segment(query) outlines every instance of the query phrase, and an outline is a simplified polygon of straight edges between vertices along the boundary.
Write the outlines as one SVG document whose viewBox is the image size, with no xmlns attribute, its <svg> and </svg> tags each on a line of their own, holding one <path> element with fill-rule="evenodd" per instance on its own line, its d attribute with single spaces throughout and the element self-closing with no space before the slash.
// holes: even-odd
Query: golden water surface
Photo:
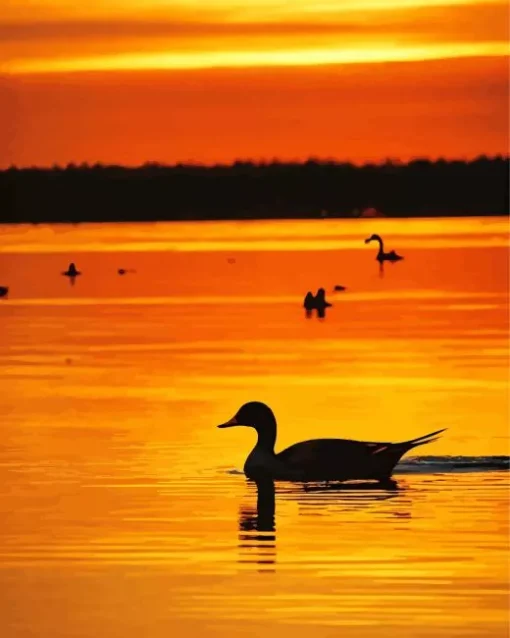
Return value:
<svg viewBox="0 0 510 638">
<path fill-rule="evenodd" d="M 438 470 L 398 471 L 395 489 L 332 489 L 322 485 L 276 484 L 275 493 L 246 481 L 241 469 L 256 436 L 249 428 L 215 429 L 248 400 L 263 400 L 274 409 L 279 425 L 277 450 L 305 438 L 332 437 L 395 442 L 447 427 L 440 440 L 416 451 L 433 457 L 491 457 L 509 455 L 508 380 L 508 228 L 506 219 L 482 219 L 307 221 L 0 227 L 0 284 L 9 286 L 9 296 L 0 300 L 0 380 L 2 391 L 2 425 L 0 441 L 0 612 L 2 635 L 7 638 L 113 638 L 185 636 L 364 636 L 508 636 L 508 473 L 479 464 L 462 471 L 448 458 Z M 305 293 L 323 286 L 332 305 L 324 320 L 305 318 L 302 303 Z M 362 241 L 376 231 L 406 259 L 379 271 L 375 246 Z M 72 260 L 82 273 L 73 284 L 61 274 Z M 348 287 L 345 292 L 332 292 L 337 283 Z M 120 277 L 118 267 L 134 270 Z"/>
</svg>

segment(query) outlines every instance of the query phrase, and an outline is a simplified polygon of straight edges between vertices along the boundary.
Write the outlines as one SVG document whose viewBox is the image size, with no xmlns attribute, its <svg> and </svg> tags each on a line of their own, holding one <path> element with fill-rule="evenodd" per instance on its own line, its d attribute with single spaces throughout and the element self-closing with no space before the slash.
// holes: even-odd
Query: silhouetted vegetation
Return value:
<svg viewBox="0 0 510 638">
<path fill-rule="evenodd" d="M 509 210 L 508 183 L 509 157 L 480 157 L 472 161 L 457 161 L 416 159 L 406 164 L 390 162 L 360 166 L 330 161 L 309 160 L 303 163 L 256 163 L 239 161 L 232 164 L 211 166 L 187 165 L 166 166 L 151 163 L 140 167 L 70 165 L 65 168 L 11 168 L 0 172 L 0 222 L 69 222 L 92 221 L 262 219 L 272 218 L 357 217 L 364 208 L 374 207 L 385 215 L 398 217 L 421 216 L 507 215 Z"/>
</svg>

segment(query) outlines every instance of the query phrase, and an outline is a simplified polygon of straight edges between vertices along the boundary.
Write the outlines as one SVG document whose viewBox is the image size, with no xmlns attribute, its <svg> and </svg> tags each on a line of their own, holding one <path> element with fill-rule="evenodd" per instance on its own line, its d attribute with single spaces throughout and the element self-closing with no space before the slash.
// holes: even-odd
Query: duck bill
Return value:
<svg viewBox="0 0 510 638">
<path fill-rule="evenodd" d="M 219 428 L 225 428 L 237 426 L 241 425 L 237 420 L 235 416 L 233 418 L 228 421 L 224 423 L 217 426 Z"/>
</svg>

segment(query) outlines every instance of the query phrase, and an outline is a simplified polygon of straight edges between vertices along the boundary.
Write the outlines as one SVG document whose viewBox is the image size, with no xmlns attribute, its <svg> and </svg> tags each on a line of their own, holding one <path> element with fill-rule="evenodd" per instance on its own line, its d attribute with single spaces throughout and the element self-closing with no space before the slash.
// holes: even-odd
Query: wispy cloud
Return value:
<svg viewBox="0 0 510 638">
<path fill-rule="evenodd" d="M 0 22 L 0 41 L 10 41 L 45 40 L 75 38 L 82 40 L 108 38 L 128 38 L 166 37 L 179 38 L 228 37 L 259 36 L 348 35 L 368 37 L 386 35 L 402 39 L 417 38 L 454 41 L 480 40 L 507 41 L 509 33 L 508 8 L 505 4 L 491 3 L 459 7 L 414 8 L 407 11 L 388 14 L 388 12 L 357 12 L 353 15 L 348 14 L 325 21 L 313 16 L 307 20 L 281 20 L 235 21 L 195 20 L 190 16 L 185 19 L 162 19 L 156 20 L 127 18 L 29 21 L 24 20 Z"/>
<path fill-rule="evenodd" d="M 10 8 L 10 19 L 0 24 L 0 57 L 3 71 L 14 72 L 120 68 L 206 68 L 213 66 L 290 65 L 357 62 L 388 60 L 406 60 L 506 54 L 509 34 L 507 5 L 500 2 L 463 3 L 452 0 L 443 4 L 406 0 L 370 0 L 314 3 L 296 0 L 291 11 L 288 4 L 270 0 L 246 3 L 244 11 L 236 3 L 212 2 L 206 13 L 193 11 L 198 4 L 193 0 L 175 2 L 164 7 L 154 0 L 145 5 L 141 16 L 133 17 L 136 1 L 129 2 L 123 15 L 118 16 L 118 5 L 110 0 L 111 16 L 104 15 L 104 7 L 92 7 L 83 16 L 72 19 L 67 15 L 67 3 L 59 0 L 52 18 L 46 15 L 44 2 L 31 18 Z M 14 8 L 23 6 L 21 0 L 14 0 Z"/>
</svg>

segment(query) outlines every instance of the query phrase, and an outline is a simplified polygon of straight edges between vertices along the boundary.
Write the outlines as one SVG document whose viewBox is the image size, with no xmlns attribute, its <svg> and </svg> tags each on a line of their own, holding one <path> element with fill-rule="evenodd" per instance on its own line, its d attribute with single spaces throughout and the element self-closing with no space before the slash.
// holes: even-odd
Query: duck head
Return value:
<svg viewBox="0 0 510 638">
<path fill-rule="evenodd" d="M 218 425 L 218 428 L 225 428 L 237 426 L 245 426 L 254 428 L 258 434 L 258 444 L 273 449 L 276 439 L 276 420 L 272 411 L 268 406 L 261 402 L 250 402 L 243 405 L 230 420 L 222 424 Z"/>
</svg>

